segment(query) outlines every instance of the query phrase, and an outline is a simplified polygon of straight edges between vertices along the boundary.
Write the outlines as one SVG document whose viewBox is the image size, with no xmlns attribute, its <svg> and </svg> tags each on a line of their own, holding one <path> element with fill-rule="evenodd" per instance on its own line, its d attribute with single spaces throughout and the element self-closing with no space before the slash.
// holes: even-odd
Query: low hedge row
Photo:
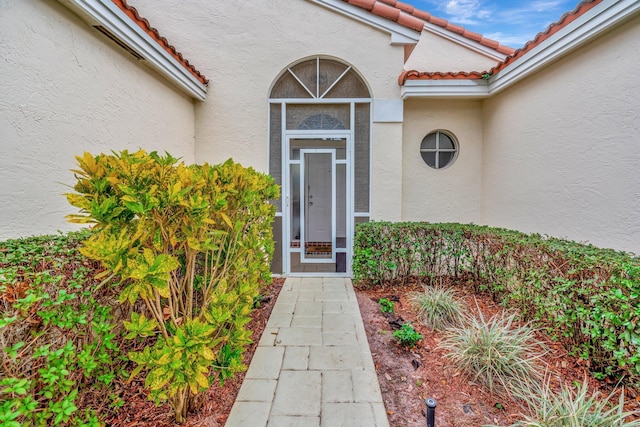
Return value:
<svg viewBox="0 0 640 427">
<path fill-rule="evenodd" d="M 384 283 L 404 282 L 411 277 L 430 282 L 444 276 L 456 278 L 459 284 L 468 284 L 477 292 L 488 292 L 495 301 L 505 306 L 519 309 L 524 320 L 530 320 L 547 331 L 551 337 L 561 342 L 571 353 L 584 359 L 596 377 L 618 379 L 623 377 L 626 383 L 640 384 L 640 258 L 631 254 L 538 235 L 530 235 L 510 230 L 463 224 L 450 224 L 370 222 L 359 226 L 355 238 L 353 266 L 354 276 L 361 286 L 374 286 Z"/>
</svg>

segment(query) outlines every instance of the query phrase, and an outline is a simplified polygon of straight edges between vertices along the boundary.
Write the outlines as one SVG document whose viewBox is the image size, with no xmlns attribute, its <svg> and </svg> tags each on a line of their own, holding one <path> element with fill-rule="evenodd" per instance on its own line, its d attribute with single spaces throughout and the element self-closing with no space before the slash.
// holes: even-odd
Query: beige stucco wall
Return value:
<svg viewBox="0 0 640 427">
<path fill-rule="evenodd" d="M 78 18 L 66 8 L 51 0 L 22 0 L 18 1 L 0 1 L 0 36 L 2 51 L 0 72 L 0 239 L 53 232 L 71 228 L 64 220 L 65 215 L 74 211 L 63 195 L 73 183 L 73 176 L 69 169 L 75 167 L 75 155 L 87 151 L 94 153 L 125 149 L 166 150 L 190 163 L 194 158 L 194 106 L 191 100 L 177 91 L 174 87 Z"/>
<path fill-rule="evenodd" d="M 405 118 L 403 138 L 402 197 L 402 221 L 457 222 L 467 223 L 480 221 L 480 213 L 482 162 L 482 116 L 481 101 L 467 100 L 414 99 L 405 101 Z M 420 152 L 420 145 L 423 137 L 436 130 L 446 130 L 455 136 L 459 144 L 458 158 L 448 167 L 436 171 L 423 162 Z"/>
<path fill-rule="evenodd" d="M 640 81 L 637 77 L 640 61 L 640 16 L 635 19 L 524 81 L 486 101 L 484 105 L 484 159 L 482 219 L 489 224 L 590 242 L 596 245 L 640 252 Z"/>
<path fill-rule="evenodd" d="M 193 58 L 199 67 L 211 80 L 208 100 L 196 108 L 196 154 L 198 161 L 220 162 L 230 158 L 263 171 L 268 170 L 268 110 L 267 105 L 270 87 L 281 71 L 297 60 L 314 55 L 325 55 L 346 61 L 358 70 L 370 86 L 374 98 L 399 99 L 401 91 L 396 79 L 402 69 L 404 54 L 403 46 L 391 46 L 389 35 L 308 1 L 296 0 L 271 0 L 267 2 L 212 2 L 208 0 L 194 0 L 187 2 L 176 2 L 172 0 L 137 0 L 135 4 L 140 13 L 161 29 L 163 34 L 189 58 Z M 387 175 L 392 169 L 398 178 L 374 187 L 372 198 L 372 215 L 377 218 L 395 219 L 400 217 L 400 204 L 388 205 L 384 200 L 393 200 L 401 193 L 399 173 L 401 166 L 401 123 L 395 123 L 374 127 L 372 146 L 385 148 L 386 163 L 379 165 L 375 162 L 383 153 L 374 154 L 374 176 L 378 166 L 382 173 Z"/>
<path fill-rule="evenodd" d="M 424 29 L 418 42 L 404 65 L 404 70 L 416 70 L 422 72 L 456 72 L 463 71 L 468 72 L 475 71 L 480 72 L 488 70 L 495 66 L 498 61 L 497 59 L 448 40 L 443 37 L 425 30 Z"/>
<path fill-rule="evenodd" d="M 401 145 L 403 130 L 400 123 L 374 123 L 372 127 L 372 135 L 371 160 L 372 164 L 371 179 L 371 220 L 401 221 L 402 216 L 402 154 Z"/>
</svg>

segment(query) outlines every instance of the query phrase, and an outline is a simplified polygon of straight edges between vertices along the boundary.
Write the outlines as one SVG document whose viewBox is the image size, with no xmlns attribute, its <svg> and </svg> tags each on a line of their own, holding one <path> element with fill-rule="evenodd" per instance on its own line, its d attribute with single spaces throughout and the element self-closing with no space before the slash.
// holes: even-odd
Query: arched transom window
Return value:
<svg viewBox="0 0 640 427">
<path fill-rule="evenodd" d="M 305 60 L 287 68 L 273 87 L 270 98 L 308 98 L 315 99 L 338 98 L 370 98 L 369 90 L 358 74 L 348 65 L 334 60 L 317 57 L 312 59 Z"/>
</svg>

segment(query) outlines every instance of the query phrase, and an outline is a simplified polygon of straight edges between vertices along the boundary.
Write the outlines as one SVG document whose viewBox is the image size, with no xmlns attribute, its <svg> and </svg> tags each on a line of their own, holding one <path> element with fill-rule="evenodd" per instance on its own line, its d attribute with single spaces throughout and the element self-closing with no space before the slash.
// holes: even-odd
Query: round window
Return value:
<svg viewBox="0 0 640 427">
<path fill-rule="evenodd" d="M 458 149 L 457 141 L 453 135 L 442 131 L 435 131 L 428 134 L 422 141 L 420 147 L 420 151 L 422 158 L 427 165 L 435 169 L 445 168 L 454 162 L 457 157 Z"/>
</svg>

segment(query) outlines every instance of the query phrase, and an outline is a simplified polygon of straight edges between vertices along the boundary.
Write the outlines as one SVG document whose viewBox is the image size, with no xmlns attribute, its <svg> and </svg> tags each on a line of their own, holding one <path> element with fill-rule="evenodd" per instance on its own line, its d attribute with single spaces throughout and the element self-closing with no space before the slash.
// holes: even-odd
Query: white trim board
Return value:
<svg viewBox="0 0 640 427">
<path fill-rule="evenodd" d="M 185 92 L 192 97 L 201 101 L 205 99 L 207 91 L 207 87 L 193 75 L 177 60 L 132 20 L 116 5 L 110 0 L 57 0 L 74 11 L 88 23 L 93 26 L 99 25 L 103 27 L 125 45 L 143 58 L 148 64 L 175 83 Z"/>
<path fill-rule="evenodd" d="M 407 80 L 401 90 L 401 95 L 403 99 L 412 98 L 423 98 L 427 97 L 434 98 L 440 97 L 455 98 L 485 98 L 490 95 L 488 80 L 447 79 L 441 80 Z"/>
</svg>

